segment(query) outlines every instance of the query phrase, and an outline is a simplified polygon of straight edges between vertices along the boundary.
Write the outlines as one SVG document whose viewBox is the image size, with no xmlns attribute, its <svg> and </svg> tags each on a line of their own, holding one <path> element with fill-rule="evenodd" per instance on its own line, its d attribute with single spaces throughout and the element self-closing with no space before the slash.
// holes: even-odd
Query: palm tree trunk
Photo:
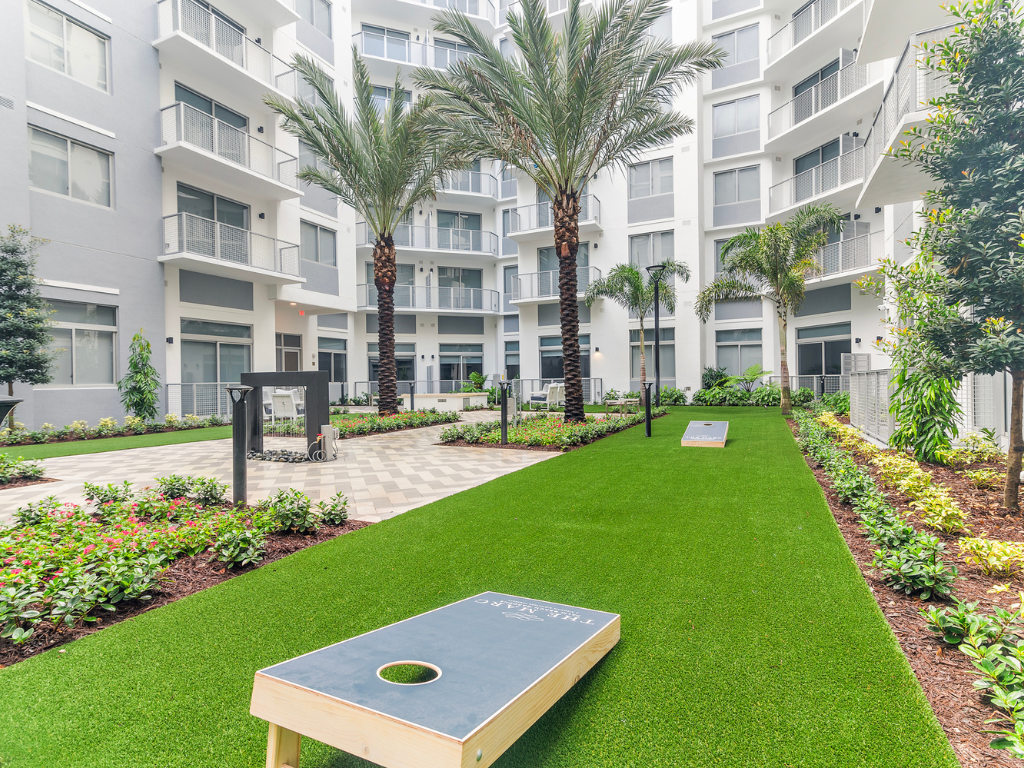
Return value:
<svg viewBox="0 0 1024 768">
<path fill-rule="evenodd" d="M 374 283 L 377 290 L 378 324 L 378 385 L 379 389 L 378 410 L 381 415 L 393 415 L 398 412 L 397 389 L 397 371 L 395 357 L 394 316 L 394 292 L 397 276 L 396 257 L 393 236 L 379 236 L 373 252 L 374 264 Z"/>
<path fill-rule="evenodd" d="M 1003 506 L 1007 509 L 1019 512 L 1020 506 L 1019 499 L 1020 477 L 1022 469 L 1022 458 L 1024 458 L 1024 437 L 1022 437 L 1022 417 L 1024 413 L 1024 370 L 1015 370 L 1011 372 L 1012 385 L 1009 445 L 1007 467 L 1007 474 L 1004 489 Z"/>
<path fill-rule="evenodd" d="M 645 340 L 644 330 L 642 318 L 643 316 L 642 310 L 637 312 L 640 317 L 639 337 L 640 345 L 640 406 L 645 405 L 645 390 L 646 375 L 645 358 L 645 350 L 644 346 Z"/>
<path fill-rule="evenodd" d="M 780 359 L 781 387 L 781 407 L 783 416 L 789 416 L 791 412 L 791 400 L 790 381 L 787 350 L 788 336 L 786 309 L 777 309 L 780 342 Z"/>
<path fill-rule="evenodd" d="M 559 258 L 559 296 L 565 393 L 565 406 L 564 421 L 569 422 L 581 422 L 585 420 L 580 358 L 577 292 L 577 261 L 580 202 L 576 193 L 561 190 L 552 202 L 554 221 L 555 248 Z"/>
</svg>

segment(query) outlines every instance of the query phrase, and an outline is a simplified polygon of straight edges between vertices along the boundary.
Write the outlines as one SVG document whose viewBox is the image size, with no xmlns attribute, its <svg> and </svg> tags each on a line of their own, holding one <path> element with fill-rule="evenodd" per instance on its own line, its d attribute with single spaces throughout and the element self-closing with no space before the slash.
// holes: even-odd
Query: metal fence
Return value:
<svg viewBox="0 0 1024 768">
<path fill-rule="evenodd" d="M 406 63 L 416 66 L 423 66 L 441 70 L 448 69 L 452 64 L 470 57 L 472 52 L 430 45 L 364 30 L 353 35 L 353 44 L 361 55 L 371 57 Z"/>
<path fill-rule="evenodd" d="M 543 393 L 545 385 L 554 384 L 565 384 L 564 378 L 530 378 L 526 379 L 512 379 L 513 386 L 511 391 L 520 403 L 528 402 L 531 395 Z M 583 398 L 585 403 L 598 404 L 603 402 L 603 378 L 582 378 Z"/>
<path fill-rule="evenodd" d="M 889 412 L 891 372 L 887 369 L 852 373 L 848 376 L 850 383 L 850 422 L 868 436 L 886 444 L 895 429 L 895 421 Z"/>
<path fill-rule="evenodd" d="M 397 309 L 407 308 L 421 310 L 468 311 L 475 312 L 496 313 L 500 311 L 500 295 L 498 291 L 489 289 L 399 285 L 394 287 L 394 304 Z M 378 292 L 373 284 L 358 284 L 357 289 L 357 308 L 377 310 Z"/>
<path fill-rule="evenodd" d="M 164 254 L 187 253 L 245 266 L 253 267 L 284 274 L 299 276 L 299 246 L 191 214 L 181 213 L 164 217 Z"/>
<path fill-rule="evenodd" d="M 559 297 L 559 271 L 546 271 L 542 272 L 518 274 L 512 278 L 512 300 L 552 297 Z M 601 272 L 598 267 L 577 267 L 577 294 L 585 293 L 589 284 L 601 278 Z"/>
<path fill-rule="evenodd" d="M 850 64 L 797 96 L 786 104 L 771 112 L 768 119 L 769 139 L 774 138 L 797 124 L 830 107 L 854 93 L 882 75 L 881 62 L 874 62 L 870 64 Z"/>
<path fill-rule="evenodd" d="M 219 382 L 200 382 L 202 383 L 167 384 L 167 413 L 178 416 L 193 415 L 204 418 L 214 415 L 230 420 L 232 412 L 230 397 L 227 391 L 227 386 L 237 386 L 237 383 Z"/>
<path fill-rule="evenodd" d="M 864 174 L 863 159 L 865 147 L 861 146 L 843 154 L 771 187 L 769 191 L 770 213 L 775 213 L 803 202 L 807 201 L 850 183 L 861 180 Z"/>
<path fill-rule="evenodd" d="M 791 391 L 802 388 L 812 389 L 815 399 L 819 399 L 823 394 L 832 394 L 842 391 L 849 391 L 849 375 L 797 375 L 789 377 Z M 770 382 L 781 385 L 782 377 L 776 375 L 767 377 Z"/>
<path fill-rule="evenodd" d="M 822 271 L 818 276 L 826 276 L 858 269 L 866 269 L 884 258 L 885 234 L 884 230 L 828 244 L 815 254 L 815 259 Z"/>
<path fill-rule="evenodd" d="M 468 387 L 473 386 L 473 382 L 468 380 L 418 380 L 397 382 L 398 395 L 415 394 L 436 394 L 457 393 Z M 545 386 L 553 383 L 564 384 L 564 378 L 511 379 L 513 396 L 521 402 L 528 401 L 533 394 L 542 392 Z M 603 379 L 599 378 L 582 378 L 584 401 L 588 403 L 599 403 L 603 401 Z M 363 397 L 368 394 L 376 397 L 379 393 L 378 381 L 360 381 L 353 384 L 351 391 L 353 397 Z M 501 378 L 492 374 L 485 380 L 484 389 L 496 387 Z"/>
</svg>

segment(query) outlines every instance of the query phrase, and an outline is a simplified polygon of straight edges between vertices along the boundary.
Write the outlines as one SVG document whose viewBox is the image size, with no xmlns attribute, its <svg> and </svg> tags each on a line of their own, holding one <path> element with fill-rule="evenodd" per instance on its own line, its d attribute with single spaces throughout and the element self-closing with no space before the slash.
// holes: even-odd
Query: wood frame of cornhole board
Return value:
<svg viewBox="0 0 1024 768">
<path fill-rule="evenodd" d="M 690 421 L 681 440 L 681 447 L 717 447 L 724 448 L 726 444 L 729 425 L 729 421 Z"/>
<path fill-rule="evenodd" d="M 388 768 L 487 768 L 619 642 L 620 615 L 495 593 L 485 592 L 258 671 L 255 676 L 250 713 L 270 723 L 266 768 L 299 768 L 300 736 L 306 736 Z M 402 685 L 381 679 L 380 671 L 399 662 L 431 667 L 440 674 L 429 682 Z"/>
</svg>

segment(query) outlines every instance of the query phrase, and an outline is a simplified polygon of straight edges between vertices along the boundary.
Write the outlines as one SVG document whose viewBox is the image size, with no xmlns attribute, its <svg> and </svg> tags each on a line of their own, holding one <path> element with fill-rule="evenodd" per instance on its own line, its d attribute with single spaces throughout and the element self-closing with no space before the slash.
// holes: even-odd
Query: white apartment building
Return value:
<svg viewBox="0 0 1024 768">
<path fill-rule="evenodd" d="M 373 391 L 376 377 L 376 298 L 371 269 L 372 245 L 363 222 L 325 191 L 296 181 L 298 168 L 316 162 L 261 101 L 268 91 L 293 100 L 310 94 L 288 63 L 296 52 L 311 56 L 330 74 L 343 98 L 351 99 L 351 46 L 363 55 L 382 100 L 417 98 L 411 75 L 417 66 L 444 67 L 469 53 L 434 31 L 431 18 L 447 4 L 466 12 L 505 49 L 509 7 L 494 0 L 89 0 L 12 0 L 4 5 L 0 37 L 0 115 L 5 173 L 0 180 L 1 224 L 18 223 L 51 240 L 41 251 L 38 273 L 56 310 L 55 348 L 62 348 L 58 378 L 46 387 L 16 386 L 21 420 L 34 424 L 119 414 L 114 382 L 123 374 L 130 335 L 144 327 L 167 385 L 164 407 L 171 412 L 227 412 L 223 387 L 245 370 L 329 370 L 336 395 Z M 790 371 L 808 386 L 838 388 L 845 352 L 861 366 L 887 367 L 873 343 L 883 332 L 884 305 L 852 284 L 886 256 L 910 257 L 904 245 L 927 180 L 881 155 L 903 128 L 924 120 L 921 103 L 937 85 L 916 72 L 914 45 L 948 23 L 936 0 L 818 0 L 804 4 L 780 0 L 677 0 L 653 32 L 674 39 L 713 38 L 728 54 L 726 65 L 677 98 L 676 109 L 695 118 L 698 129 L 626 170 L 602 171 L 586 189 L 581 217 L 580 289 L 626 260 L 645 266 L 670 256 L 691 266 L 692 278 L 679 285 L 675 316 L 661 315 L 661 384 L 697 390 L 703 366 L 720 365 L 735 373 L 757 362 L 778 374 L 778 328 L 771 308 L 759 302 L 722 302 L 706 325 L 693 316 L 694 295 L 715 275 L 721 244 L 744 228 L 781 220 L 806 203 L 833 202 L 848 216 L 848 225 L 820 255 L 823 273 L 809 281 L 806 304 L 789 325 Z M 396 293 L 396 342 L 399 378 L 422 392 L 456 387 L 472 372 L 528 380 L 525 390 L 562 375 L 551 208 L 529 181 L 485 158 L 472 170 L 452 175 L 435 200 L 420 204 L 396 235 L 399 283 Z M 639 320 L 606 299 L 579 310 L 586 397 L 639 387 Z M 564 15 L 567 0 L 547 0 L 552 21 Z M 408 90 L 391 93 L 397 69 Z"/>
</svg>

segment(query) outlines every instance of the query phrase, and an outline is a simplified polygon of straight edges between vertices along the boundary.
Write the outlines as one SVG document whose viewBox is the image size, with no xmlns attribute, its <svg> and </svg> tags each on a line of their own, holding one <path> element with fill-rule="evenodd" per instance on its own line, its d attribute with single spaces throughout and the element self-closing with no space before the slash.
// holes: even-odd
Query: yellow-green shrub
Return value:
<svg viewBox="0 0 1024 768">
<path fill-rule="evenodd" d="M 969 531 L 967 523 L 968 514 L 954 501 L 945 487 L 930 486 L 923 489 L 910 505 L 918 514 L 922 522 L 929 527 L 949 533 Z"/>
<path fill-rule="evenodd" d="M 1015 542 L 1001 542 L 980 537 L 962 539 L 959 543 L 960 551 L 966 562 L 977 565 L 987 574 L 1009 574 L 1020 570 L 1024 564 L 1024 544 Z"/>
<path fill-rule="evenodd" d="M 998 487 L 1004 481 L 1005 477 L 1003 472 L 996 470 L 980 469 L 982 470 L 968 470 L 963 473 L 971 482 L 973 486 L 979 489 L 990 489 Z"/>
</svg>

